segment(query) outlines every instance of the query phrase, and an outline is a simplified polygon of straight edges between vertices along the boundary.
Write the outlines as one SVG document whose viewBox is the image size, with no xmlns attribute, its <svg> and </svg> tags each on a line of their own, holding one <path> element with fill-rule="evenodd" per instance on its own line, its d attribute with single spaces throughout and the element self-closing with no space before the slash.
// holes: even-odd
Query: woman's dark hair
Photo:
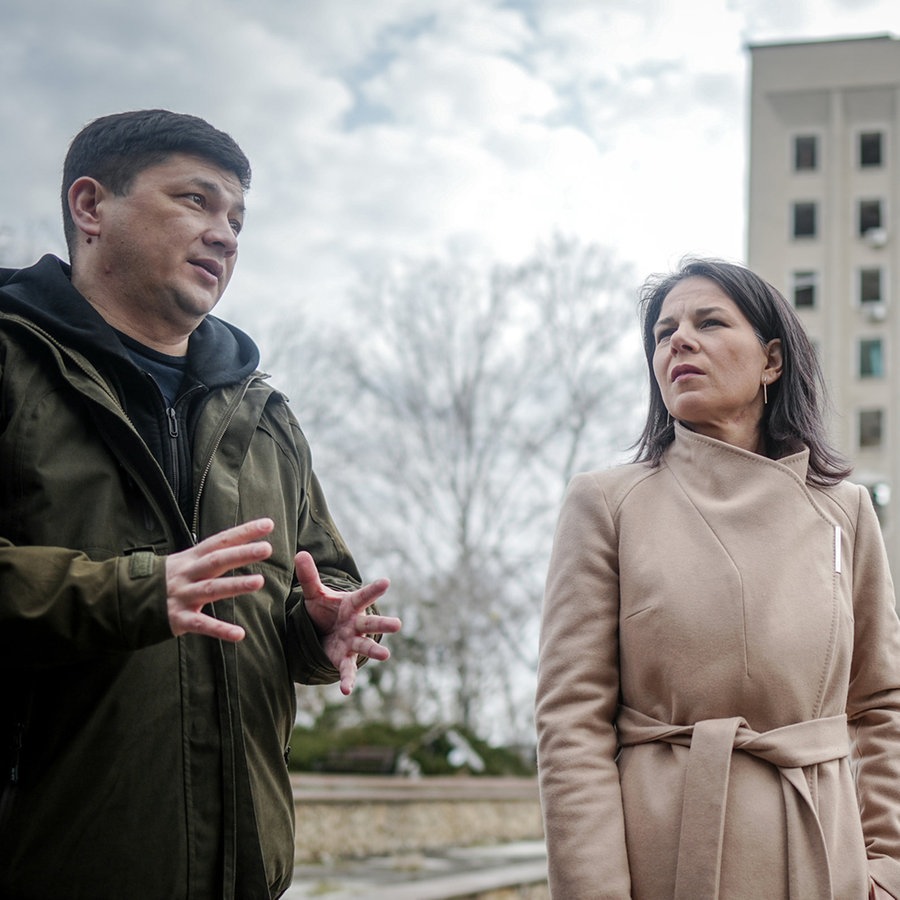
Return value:
<svg viewBox="0 0 900 900">
<path fill-rule="evenodd" d="M 76 230 L 68 205 L 68 190 L 79 177 L 88 176 L 94 178 L 119 197 L 127 194 L 134 178 L 143 170 L 166 161 L 172 154 L 181 153 L 198 157 L 234 174 L 245 191 L 249 189 L 251 176 L 250 163 L 236 142 L 227 134 L 218 130 L 199 117 L 157 109 L 124 112 L 98 118 L 86 125 L 72 141 L 64 163 L 61 196 L 64 231 L 71 258 L 74 247 Z"/>
<path fill-rule="evenodd" d="M 850 465 L 827 441 L 822 408 L 826 392 L 824 377 L 814 349 L 795 311 L 777 290 L 746 267 L 720 260 L 688 258 L 673 274 L 650 276 L 641 289 L 640 302 L 642 337 L 649 373 L 650 392 L 648 413 L 643 432 L 636 444 L 635 461 L 647 461 L 657 466 L 665 450 L 674 440 L 674 428 L 654 374 L 653 359 L 656 346 L 654 330 L 664 299 L 678 283 L 687 278 L 700 277 L 713 281 L 732 299 L 747 319 L 763 344 L 777 338 L 781 341 L 783 364 L 782 376 L 768 387 L 768 403 L 764 408 L 762 424 L 768 454 L 775 459 L 796 451 L 803 445 L 809 448 L 808 482 L 820 485 L 834 484 L 850 475 Z"/>
</svg>

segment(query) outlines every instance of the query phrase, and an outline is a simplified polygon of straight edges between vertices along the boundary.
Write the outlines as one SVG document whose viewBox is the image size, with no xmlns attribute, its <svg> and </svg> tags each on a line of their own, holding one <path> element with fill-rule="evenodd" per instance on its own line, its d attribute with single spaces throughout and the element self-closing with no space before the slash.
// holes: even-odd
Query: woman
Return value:
<svg viewBox="0 0 900 900">
<path fill-rule="evenodd" d="M 642 294 L 643 337 L 650 375 L 650 408 L 634 464 L 574 477 L 563 505 L 547 581 L 537 698 L 538 756 L 552 895 L 559 900 L 590 898 L 751 898 L 809 900 L 900 897 L 900 631 L 880 529 L 866 490 L 843 480 L 849 469 L 826 442 L 820 407 L 821 371 L 799 320 L 782 296 L 748 269 L 719 261 L 690 260 L 674 275 L 649 281 Z"/>
</svg>

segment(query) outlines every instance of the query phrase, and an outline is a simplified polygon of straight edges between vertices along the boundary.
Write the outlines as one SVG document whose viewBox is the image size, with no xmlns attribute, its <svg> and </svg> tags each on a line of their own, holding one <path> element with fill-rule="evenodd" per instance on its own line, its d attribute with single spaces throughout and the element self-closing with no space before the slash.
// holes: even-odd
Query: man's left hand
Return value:
<svg viewBox="0 0 900 900">
<path fill-rule="evenodd" d="M 307 551 L 301 551 L 295 558 L 295 570 L 309 616 L 321 635 L 325 652 L 340 674 L 340 686 L 343 694 L 350 695 L 356 680 L 358 655 L 383 662 L 391 656 L 389 650 L 370 636 L 376 634 L 397 633 L 402 626 L 399 618 L 365 613 L 366 609 L 374 604 L 388 590 L 388 579 L 380 579 L 351 592 L 334 591 L 323 585 L 313 558 Z"/>
</svg>

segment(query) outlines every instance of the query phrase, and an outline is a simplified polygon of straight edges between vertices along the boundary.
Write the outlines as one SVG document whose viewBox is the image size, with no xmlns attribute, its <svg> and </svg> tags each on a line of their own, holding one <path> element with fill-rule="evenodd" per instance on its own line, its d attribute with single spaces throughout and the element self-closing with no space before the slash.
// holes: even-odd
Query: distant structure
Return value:
<svg viewBox="0 0 900 900">
<path fill-rule="evenodd" d="M 784 292 L 796 307 L 820 353 L 832 400 L 832 439 L 854 463 L 854 480 L 867 485 L 881 520 L 895 583 L 900 583 L 900 267 L 900 41 L 887 35 L 808 42 L 751 45 L 748 265 Z"/>
</svg>

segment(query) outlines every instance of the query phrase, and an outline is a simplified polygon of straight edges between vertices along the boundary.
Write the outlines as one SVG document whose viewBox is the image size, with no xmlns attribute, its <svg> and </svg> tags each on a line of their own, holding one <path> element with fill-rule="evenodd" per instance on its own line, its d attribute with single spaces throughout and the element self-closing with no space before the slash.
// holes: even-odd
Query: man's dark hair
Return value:
<svg viewBox="0 0 900 900">
<path fill-rule="evenodd" d="M 250 163 L 236 142 L 227 134 L 216 129 L 199 117 L 158 109 L 113 114 L 96 119 L 83 128 L 71 143 L 64 163 L 61 196 L 64 231 L 71 258 L 75 243 L 76 229 L 69 210 L 68 193 L 70 187 L 79 178 L 85 176 L 94 178 L 115 194 L 121 196 L 127 194 L 135 177 L 145 169 L 164 162 L 173 154 L 181 153 L 198 157 L 234 174 L 245 191 L 249 189 L 251 176 Z"/>
<path fill-rule="evenodd" d="M 803 444 L 809 448 L 808 482 L 820 485 L 834 484 L 850 474 L 850 466 L 828 443 L 822 408 L 826 392 L 824 377 L 814 348 L 797 314 L 780 292 L 746 267 L 714 259 L 686 259 L 674 273 L 649 277 L 641 290 L 641 319 L 643 344 L 648 366 L 650 395 L 648 413 L 643 432 L 637 443 L 636 461 L 647 461 L 658 466 L 664 450 L 674 441 L 674 428 L 654 374 L 653 359 L 656 347 L 654 328 L 665 298 L 678 283 L 687 278 L 700 277 L 713 281 L 732 299 L 749 322 L 763 345 L 776 338 L 781 341 L 783 368 L 781 377 L 768 387 L 768 400 L 761 424 L 769 455 L 775 458 L 799 450 Z"/>
</svg>

